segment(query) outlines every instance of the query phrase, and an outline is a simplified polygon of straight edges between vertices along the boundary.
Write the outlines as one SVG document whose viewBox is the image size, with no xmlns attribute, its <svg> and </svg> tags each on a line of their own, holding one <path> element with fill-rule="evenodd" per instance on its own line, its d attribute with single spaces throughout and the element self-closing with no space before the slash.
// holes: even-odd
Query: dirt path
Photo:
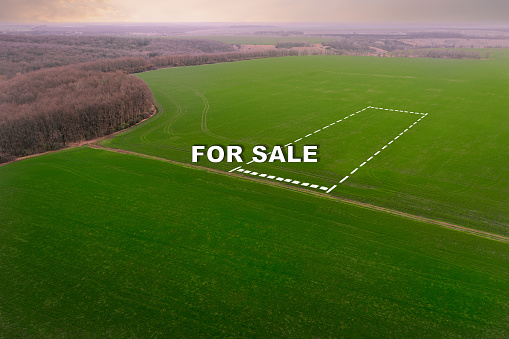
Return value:
<svg viewBox="0 0 509 339">
<path fill-rule="evenodd" d="M 105 150 L 120 153 L 134 155 L 146 158 L 162 161 L 197 170 L 201 170 L 222 175 L 231 176 L 257 182 L 262 184 L 279 187 L 322 198 L 338 201 L 372 210 L 376 210 L 410 219 L 440 226 L 506 243 L 509 243 L 509 237 L 465 227 L 445 222 L 394 210 L 365 203 L 349 199 L 339 197 L 324 193 L 314 191 L 304 188 L 291 186 L 277 182 L 273 182 L 261 179 L 248 177 L 239 174 L 222 171 L 200 166 L 175 161 L 130 151 L 106 147 L 99 145 L 100 141 L 110 138 L 118 134 L 134 128 L 138 128 L 140 124 L 160 112 L 160 107 L 150 116 L 142 120 L 136 124 L 126 129 L 118 131 L 112 134 L 92 140 L 83 141 L 58 150 L 35 154 L 24 157 L 18 158 L 13 161 L 0 164 L 0 166 L 6 165 L 21 160 L 38 156 L 45 154 L 57 152 L 62 150 L 85 145 L 92 148 Z"/>
<path fill-rule="evenodd" d="M 11 161 L 0 163 L 0 166 L 8 165 L 8 164 L 26 159 L 57 152 L 67 149 L 69 149 L 86 145 L 94 144 L 106 139 L 111 138 L 116 135 L 138 127 L 142 123 L 156 115 L 157 113 L 162 112 L 162 107 L 157 102 L 153 108 L 153 112 L 148 117 L 141 120 L 135 124 L 125 129 L 120 130 L 108 135 L 100 137 L 94 139 L 84 140 L 77 142 L 70 143 L 63 147 L 56 150 L 46 151 L 41 153 L 37 153 L 17 158 Z"/>
<path fill-rule="evenodd" d="M 179 162 L 158 157 L 130 151 L 111 148 L 102 146 L 95 142 L 88 145 L 90 148 L 101 149 L 113 152 L 138 156 L 146 158 L 153 159 L 170 163 L 175 164 L 180 166 L 222 175 L 231 176 L 272 186 L 279 187 L 302 193 L 349 204 L 373 210 L 380 211 L 410 219 L 440 226 L 498 241 L 509 243 L 509 237 L 478 230 L 449 223 L 390 209 L 369 204 L 349 199 L 339 197 L 324 193 L 318 192 L 303 188 L 291 186 L 277 182 L 273 182 L 256 178 L 247 177 L 240 174 L 232 173 L 191 164 Z"/>
</svg>

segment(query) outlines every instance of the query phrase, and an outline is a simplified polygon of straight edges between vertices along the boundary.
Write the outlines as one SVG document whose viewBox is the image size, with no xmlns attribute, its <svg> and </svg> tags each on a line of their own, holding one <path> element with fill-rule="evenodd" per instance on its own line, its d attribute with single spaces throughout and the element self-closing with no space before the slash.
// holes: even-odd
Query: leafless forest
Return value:
<svg viewBox="0 0 509 339">
<path fill-rule="evenodd" d="M 129 126 L 150 115 L 152 109 L 152 95 L 147 85 L 139 79 L 121 72 L 86 71 L 76 66 L 67 66 L 28 73 L 7 81 L 0 83 L 0 160 L 8 161 L 18 156 L 23 156 L 60 148 L 72 143 L 95 138 L 106 135 Z"/>
<path fill-rule="evenodd" d="M 295 51 L 285 50 L 242 53 L 232 52 L 233 47 L 216 41 L 198 40 L 162 40 L 109 37 L 47 37 L 4 36 L 2 40 L 8 44 L 29 43 L 18 48 L 7 48 L 3 50 L 1 72 L 7 79 L 0 81 L 0 162 L 7 162 L 19 157 L 61 148 L 74 143 L 107 135 L 130 126 L 154 113 L 153 98 L 148 86 L 141 80 L 128 74 L 160 68 L 186 66 L 267 57 L 298 55 Z M 100 58 L 98 54 L 103 48 L 111 52 L 111 58 Z M 86 59 L 95 61 L 81 62 Z M 72 65 L 58 66 L 63 63 Z M 40 50 L 39 45 L 47 49 Z"/>
<path fill-rule="evenodd" d="M 108 58 L 137 57 L 149 58 L 166 55 L 207 54 L 229 52 L 235 51 L 232 46 L 218 41 L 193 39 L 177 39 L 118 37 L 98 36 L 84 36 L 24 35 L 0 34 L 0 76 L 11 78 L 16 75 L 45 68 L 61 66 Z"/>
<path fill-rule="evenodd" d="M 349 29 L 312 28 L 307 32 L 305 28 L 247 25 L 169 25 L 95 25 L 75 27 L 61 26 L 0 26 L 0 162 L 10 161 L 18 157 L 57 149 L 82 141 L 100 137 L 130 126 L 154 113 L 153 98 L 146 84 L 130 74 L 159 68 L 185 66 L 269 57 L 323 54 L 369 55 L 387 57 L 473 58 L 489 58 L 490 53 L 463 49 L 478 47 L 503 47 L 509 44 L 509 31 L 497 29 L 417 30 L 389 30 L 356 32 Z M 283 41 L 267 46 L 260 45 L 244 48 L 238 43 L 229 44 L 199 36 L 221 35 L 227 37 L 243 36 L 270 37 L 284 37 Z M 169 39 L 175 35 L 185 35 L 175 39 Z"/>
</svg>

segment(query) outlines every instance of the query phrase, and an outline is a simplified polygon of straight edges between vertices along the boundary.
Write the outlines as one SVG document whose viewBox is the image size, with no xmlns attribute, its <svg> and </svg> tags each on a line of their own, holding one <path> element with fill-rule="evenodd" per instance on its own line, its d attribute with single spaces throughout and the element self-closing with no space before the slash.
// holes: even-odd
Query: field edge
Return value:
<svg viewBox="0 0 509 339">
<path fill-rule="evenodd" d="M 347 204 L 375 211 L 379 211 L 409 219 L 439 226 L 461 232 L 509 244 L 509 237 L 470 228 L 442 221 L 416 215 L 370 204 L 324 193 L 308 189 L 251 177 L 244 176 L 233 172 L 229 172 L 191 164 L 176 161 L 146 154 L 120 149 L 112 148 L 101 145 L 97 142 L 85 144 L 86 147 L 124 154 L 138 156 L 144 158 L 165 162 L 189 169 L 198 170 L 248 181 L 255 182 L 269 186 L 277 187 L 324 199 L 341 202 Z"/>
</svg>

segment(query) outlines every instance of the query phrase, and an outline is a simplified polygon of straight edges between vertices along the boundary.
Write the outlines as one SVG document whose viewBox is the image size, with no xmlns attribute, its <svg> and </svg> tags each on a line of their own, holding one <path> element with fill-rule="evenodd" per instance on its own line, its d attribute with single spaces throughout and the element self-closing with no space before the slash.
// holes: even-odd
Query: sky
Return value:
<svg viewBox="0 0 509 339">
<path fill-rule="evenodd" d="M 307 22 L 348 23 L 442 23 L 505 24 L 509 24 L 509 0 L 178 0 L 13 0 L 0 0 L 0 22 L 6 23 L 11 22 L 166 22 Z"/>
</svg>

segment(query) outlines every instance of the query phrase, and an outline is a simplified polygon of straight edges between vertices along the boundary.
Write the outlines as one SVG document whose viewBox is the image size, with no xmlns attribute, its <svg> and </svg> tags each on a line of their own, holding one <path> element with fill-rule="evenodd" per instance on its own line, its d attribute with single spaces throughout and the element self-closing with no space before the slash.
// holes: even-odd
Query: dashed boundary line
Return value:
<svg viewBox="0 0 509 339">
<path fill-rule="evenodd" d="M 317 191 L 313 191 L 299 187 L 288 186 L 284 188 L 297 192 L 344 203 L 372 210 L 379 211 L 422 222 L 436 225 L 444 227 L 498 241 L 509 243 L 509 237 L 452 224 L 441 221 L 418 216 L 403 212 L 377 206 L 353 200 L 331 195 Z M 135 152 L 107 147 L 97 144 L 98 141 L 107 139 L 112 136 L 106 136 L 86 144 L 84 146 L 105 151 L 141 157 L 142 158 L 155 160 L 194 170 L 202 171 L 219 175 L 228 175 L 223 171 L 191 164 Z M 55 153 L 60 151 L 52 151 L 21 158 L 17 158 L 20 160 L 49 153 Z M 258 178 L 247 177 L 241 177 L 245 180 L 258 181 Z M 281 184 L 268 181 L 265 183 L 271 186 L 277 186 Z M 77 147 L 70 147 L 69 149 Z"/>
<path fill-rule="evenodd" d="M 234 171 L 271 180 L 288 183 L 321 190 L 326 191 L 327 193 L 337 186 L 337 185 L 330 187 L 323 186 L 315 184 L 312 184 L 308 182 L 303 182 L 296 180 L 291 179 L 265 173 L 260 173 L 242 168 L 242 166 L 233 169 L 228 172 L 234 172 Z"/>
<path fill-rule="evenodd" d="M 391 140 L 385 145 L 357 167 L 339 181 L 339 185 L 347 180 L 352 175 L 390 145 L 413 127 L 425 117 L 429 114 L 427 113 L 386 108 L 380 107 L 368 106 L 354 113 L 348 115 L 343 118 L 331 123 L 289 143 L 283 146 L 287 147 L 305 139 L 347 119 L 368 109 L 373 109 L 396 112 L 420 115 L 421 117 L 397 136 Z M 243 173 L 262 177 L 268 179 L 274 179 L 278 181 L 300 185 L 312 188 L 318 188 L 329 193 L 338 186 L 336 185 L 329 187 L 313 184 L 305 182 L 303 183 L 299 181 L 275 176 L 264 173 L 260 174 L 252 171 L 243 169 L 240 166 L 229 171 L 230 172 L 238 171 Z M 254 162 L 254 159 L 246 163 L 246 166 Z M 272 154 L 269 151 L 267 155 Z"/>
<path fill-rule="evenodd" d="M 410 111 L 394 109 L 391 109 L 379 107 L 368 106 L 367 108 L 375 109 L 380 110 L 390 111 L 406 113 L 413 114 L 423 115 L 427 115 L 429 113 L 425 113 Z"/>
<path fill-rule="evenodd" d="M 371 108 L 383 110 L 396 111 L 400 112 L 417 114 L 421 115 L 421 117 L 402 132 L 400 133 L 386 144 L 379 150 L 376 152 L 366 160 L 360 164 L 360 165 L 350 172 L 350 175 L 345 176 L 339 183 L 343 183 L 345 181 L 353 174 L 358 170 L 365 165 L 370 161 L 376 156 L 380 154 L 382 150 L 384 150 L 395 141 L 405 134 L 407 132 L 418 123 L 425 117 L 429 114 L 427 113 L 422 113 L 405 111 L 390 109 L 381 108 L 368 106 L 368 108 Z"/>
<path fill-rule="evenodd" d="M 287 143 L 284 147 L 287 147 L 302 140 L 322 131 L 326 129 L 351 117 L 366 110 L 367 109 L 371 108 L 371 106 L 368 106 L 356 112 L 346 116 L 343 118 L 329 124 L 319 129 L 315 130 L 315 131 L 295 140 L 292 142 Z M 251 164 L 255 160 L 251 160 L 246 164 Z M 267 153 L 269 155 L 270 153 L 271 152 Z"/>
</svg>

